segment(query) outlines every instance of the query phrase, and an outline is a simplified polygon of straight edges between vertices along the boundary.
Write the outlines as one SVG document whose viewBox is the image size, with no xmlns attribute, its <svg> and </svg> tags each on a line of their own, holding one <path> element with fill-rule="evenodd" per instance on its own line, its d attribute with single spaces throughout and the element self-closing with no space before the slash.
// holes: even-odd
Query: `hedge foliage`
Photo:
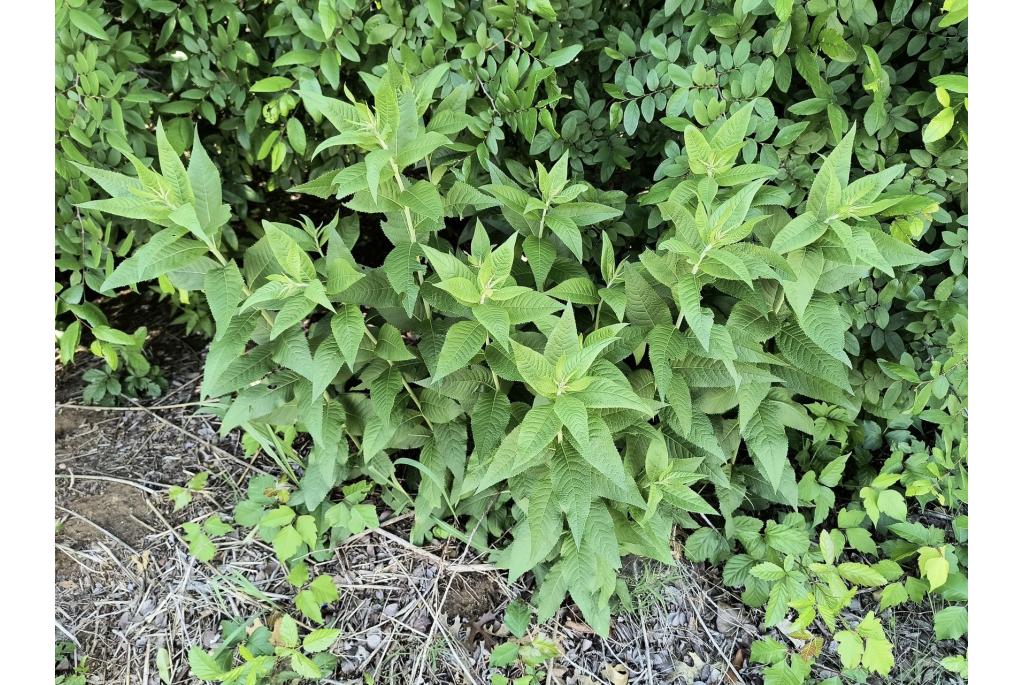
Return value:
<svg viewBox="0 0 1024 685">
<path fill-rule="evenodd" d="M 894 665 L 891 647 L 875 615 L 908 601 L 966 602 L 967 2 L 836 0 L 678 0 L 605 3 L 586 0 L 259 1 L 67 1 L 57 9 L 57 317 L 62 360 L 70 363 L 83 340 L 114 367 L 145 377 L 144 332 L 110 328 L 101 308 L 131 287 L 171 301 L 184 325 L 212 336 L 202 389 L 228 430 L 237 427 L 282 465 L 281 480 L 235 511 L 293 568 L 349 533 L 356 506 L 338 488 L 363 478 L 376 483 L 388 507 L 415 511 L 414 542 L 451 534 L 488 550 L 512 578 L 533 573 L 538 619 L 550 618 L 567 595 L 601 634 L 623 592 L 617 572 L 628 553 L 673 563 L 673 530 L 681 530 L 687 559 L 722 564 L 723 579 L 766 619 L 808 639 L 834 634 L 847 669 L 887 674 Z M 855 627 L 841 616 L 858 588 L 878 588 L 877 607 Z M 967 614 L 956 608 L 935 626 L 940 639 L 964 634 Z M 770 649 L 768 670 L 798 674 L 803 666 Z M 305 195 L 313 216 L 282 216 L 292 194 Z"/>
</svg>

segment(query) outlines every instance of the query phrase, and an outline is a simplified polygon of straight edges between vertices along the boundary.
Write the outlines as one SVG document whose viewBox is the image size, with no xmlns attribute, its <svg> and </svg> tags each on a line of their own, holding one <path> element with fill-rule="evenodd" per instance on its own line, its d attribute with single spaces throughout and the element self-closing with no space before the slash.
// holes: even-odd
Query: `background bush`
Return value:
<svg viewBox="0 0 1024 685">
<path fill-rule="evenodd" d="M 683 527 L 687 558 L 724 564 L 724 578 L 775 624 L 788 614 L 800 630 L 820 616 L 845 646 L 844 665 L 886 674 L 893 662 L 873 614 L 854 629 L 837 617 L 854 587 L 879 587 L 879 610 L 931 594 L 947 602 L 966 602 L 966 350 L 967 152 L 966 3 L 759 0 L 602 3 L 582 1 L 240 2 L 67 2 L 57 10 L 57 318 L 62 361 L 71 362 L 80 343 L 137 377 L 148 374 L 143 332 L 110 328 L 102 307 L 130 286 L 170 300 L 183 324 L 213 337 L 203 388 L 225 420 L 280 460 L 288 505 L 248 500 L 237 522 L 257 526 L 285 564 L 346 534 L 353 510 L 333 488 L 361 476 L 378 483 L 389 506 L 415 508 L 417 540 L 451 534 L 503 550 L 495 558 L 514 575 L 534 571 L 540 619 L 551 615 L 568 590 L 594 628 L 607 631 L 621 553 L 671 560 L 670 530 Z M 964 633 L 967 616 L 955 606 L 935 628 L 942 638 Z"/>
</svg>

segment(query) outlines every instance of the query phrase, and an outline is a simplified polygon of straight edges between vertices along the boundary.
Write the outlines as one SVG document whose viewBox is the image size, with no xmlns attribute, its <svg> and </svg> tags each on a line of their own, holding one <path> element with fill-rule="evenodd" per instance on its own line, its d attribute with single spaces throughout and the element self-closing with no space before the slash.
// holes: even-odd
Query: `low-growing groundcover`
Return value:
<svg viewBox="0 0 1024 685">
<path fill-rule="evenodd" d="M 614 3 L 548 0 L 388 2 L 128 2 L 117 8 L 71 0 L 58 8 L 58 315 L 61 358 L 70 363 L 83 340 L 112 367 L 147 376 L 143 338 L 108 326 L 102 303 L 132 288 L 171 301 L 183 325 L 212 335 L 201 389 L 210 409 L 278 463 L 279 477 L 254 477 L 232 518 L 270 545 L 296 585 L 295 614 L 317 625 L 337 591 L 326 576 L 310 578 L 304 559 L 326 560 L 336 542 L 378 523 L 372 501 L 414 512 L 413 543 L 450 536 L 492 553 L 512 579 L 531 573 L 536 591 L 512 622 L 545 621 L 567 600 L 602 635 L 627 596 L 618 572 L 627 554 L 673 563 L 672 542 L 678 538 L 689 561 L 712 563 L 764 620 L 805 644 L 800 651 L 768 637 L 749 654 L 769 682 L 804 682 L 822 649 L 836 649 L 845 671 L 832 682 L 859 682 L 895 668 L 885 612 L 910 602 L 933 606 L 935 640 L 958 639 L 967 634 L 966 2 L 835 0 L 679 0 Z M 238 683 L 328 676 L 336 628 L 304 633 L 287 617 L 260 644 L 190 654 L 193 673 L 202 679 Z M 325 216 L 258 221 L 262 206 L 282 201 L 282 190 L 311 197 Z M 198 557 L 212 561 L 228 523 L 184 530 Z M 543 650 L 530 642 L 517 651 L 530 670 Z M 966 678 L 966 659 L 952 656 L 942 666 Z M 511 662 L 516 649 L 508 646 L 494 664 Z M 855 617 L 847 609 L 855 596 L 865 610 Z"/>
</svg>

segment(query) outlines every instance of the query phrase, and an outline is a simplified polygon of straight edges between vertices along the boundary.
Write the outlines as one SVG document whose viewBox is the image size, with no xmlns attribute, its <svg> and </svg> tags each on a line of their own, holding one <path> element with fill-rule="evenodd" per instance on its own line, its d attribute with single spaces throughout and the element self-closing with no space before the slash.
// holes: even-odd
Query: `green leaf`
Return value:
<svg viewBox="0 0 1024 685">
<path fill-rule="evenodd" d="M 437 363 L 437 368 L 433 376 L 435 382 L 455 371 L 469 364 L 470 360 L 482 349 L 487 333 L 485 327 L 476 321 L 460 321 L 453 325 L 446 334 Z"/>
<path fill-rule="evenodd" d="M 787 647 L 775 639 L 769 638 L 762 638 L 752 643 L 750 651 L 750 661 L 754 663 L 767 664 L 769 665 L 777 663 L 785 659 L 788 653 Z"/>
<path fill-rule="evenodd" d="M 529 626 L 531 619 L 531 615 L 530 606 L 521 599 L 516 599 L 505 608 L 504 624 L 514 636 L 522 638 Z"/>
<path fill-rule="evenodd" d="M 315 680 L 319 680 L 323 677 L 323 673 L 320 667 L 312 660 L 298 652 L 292 652 L 290 656 L 290 665 L 292 670 L 301 677 Z"/>
<path fill-rule="evenodd" d="M 349 368 L 355 372 L 355 361 L 357 357 L 360 345 L 364 337 L 365 325 L 362 312 L 357 305 L 344 305 L 331 317 L 331 330 L 340 352 Z"/>
<path fill-rule="evenodd" d="M 828 225 L 822 222 L 814 215 L 809 213 L 800 215 L 786 224 L 773 239 L 771 250 L 780 254 L 784 254 L 813 243 L 821 237 L 828 229 Z"/>
<path fill-rule="evenodd" d="M 834 637 L 838 644 L 837 650 L 844 667 L 850 669 L 855 668 L 860 665 L 862 656 L 864 652 L 864 641 L 854 632 L 847 630 L 843 630 L 836 633 Z"/>
<path fill-rule="evenodd" d="M 216 323 L 218 331 L 225 330 L 231 320 L 237 312 L 243 297 L 244 283 L 240 272 L 233 261 L 221 267 L 209 270 L 204 277 L 204 289 L 210 309 Z"/>
<path fill-rule="evenodd" d="M 309 588 L 314 594 L 320 604 L 326 604 L 334 602 L 339 599 L 339 594 L 332 578 L 328 575 L 319 575 L 310 583 Z M 364 512 L 369 505 L 359 504 L 355 504 L 352 508 L 352 513 L 368 523 L 370 518 Z M 375 515 L 372 517 L 374 525 L 366 527 L 377 527 Z"/>
<path fill-rule="evenodd" d="M 864 587 L 874 587 L 881 586 L 886 584 L 886 579 L 879 572 L 864 564 L 853 562 L 843 562 L 837 567 L 840 575 L 845 579 L 857 585 Z"/>
<path fill-rule="evenodd" d="M 341 629 L 336 629 L 322 628 L 311 631 L 303 640 L 303 649 L 308 653 L 314 653 L 326 651 L 337 641 L 341 634 Z"/>
<path fill-rule="evenodd" d="M 880 611 L 893 607 L 902 605 L 909 600 L 909 595 L 905 586 L 901 583 L 893 583 L 885 587 L 881 594 L 879 606 Z"/>
<path fill-rule="evenodd" d="M 295 620 L 291 616 L 283 615 L 278 621 L 276 629 L 280 643 L 284 646 L 290 648 L 296 648 L 298 645 L 298 626 Z"/>
<path fill-rule="evenodd" d="M 523 249 L 532 272 L 538 289 L 542 288 L 545 280 L 556 258 L 556 252 L 554 247 L 550 242 L 531 235 L 526 238 L 523 245 Z"/>
<path fill-rule="evenodd" d="M 201 226 L 208 231 L 228 221 L 229 214 L 226 206 L 222 204 L 221 180 L 219 171 L 208 155 L 199 138 L 198 128 L 196 128 L 193 138 L 194 142 L 189 161 L 187 172 L 188 179 L 194 198 L 195 210 Z"/>
<path fill-rule="evenodd" d="M 550 397 L 554 396 L 557 388 L 554 379 L 555 373 L 553 365 L 542 355 L 532 349 L 513 341 L 512 345 L 516 367 L 519 372 L 530 386 L 539 394 Z"/>
<path fill-rule="evenodd" d="M 755 577 L 767 581 L 777 581 L 786 577 L 786 573 L 782 568 L 775 564 L 770 562 L 763 562 L 750 569 L 750 573 Z"/>
<path fill-rule="evenodd" d="M 791 16 L 794 0 L 773 0 L 774 8 L 776 14 L 780 22 L 787 22 Z"/>
<path fill-rule="evenodd" d="M 103 283 L 101 289 L 106 291 L 154 279 L 175 270 L 186 267 L 205 255 L 208 248 L 202 243 L 182 236 L 185 229 L 169 228 L 159 232 L 154 236 L 130 258 L 123 261 Z"/>
<path fill-rule="evenodd" d="M 946 107 L 941 110 L 925 127 L 922 134 L 922 139 L 924 143 L 931 143 L 941 139 L 946 136 L 951 129 L 955 121 L 955 112 L 952 108 Z"/>
<path fill-rule="evenodd" d="M 415 359 L 415 357 L 405 346 L 401 333 L 392 324 L 385 324 L 377 331 L 377 343 L 375 351 L 376 355 L 381 358 L 391 362 L 399 362 Z M 342 347 L 339 341 L 339 347 Z"/>
<path fill-rule="evenodd" d="M 585 526 L 590 513 L 593 494 L 591 468 L 575 450 L 570 449 L 564 444 L 556 450 L 551 462 L 553 487 L 559 507 L 565 514 L 573 539 L 578 547 L 582 543 Z"/>
<path fill-rule="evenodd" d="M 280 527 L 288 525 L 294 520 L 296 515 L 293 508 L 283 505 L 267 512 L 260 521 L 260 526 L 275 527 Z"/>
<path fill-rule="evenodd" d="M 639 326 L 652 326 L 656 324 L 666 324 L 671 325 L 672 321 L 668 307 L 657 293 L 641 274 L 639 269 L 631 268 L 624 271 L 627 301 L 626 310 L 627 318 L 633 323 Z"/>
<path fill-rule="evenodd" d="M 216 553 L 216 547 L 198 524 L 189 522 L 182 525 L 189 548 L 189 552 L 200 561 L 206 563 L 210 562 L 214 557 Z"/>
<path fill-rule="evenodd" d="M 949 91 L 961 94 L 968 94 L 968 79 L 966 75 L 952 74 L 943 74 L 931 78 L 930 82 L 937 87 L 943 88 Z"/>
<path fill-rule="evenodd" d="M 587 417 L 587 410 L 582 401 L 570 396 L 562 395 L 557 397 L 554 406 L 555 413 L 562 425 L 568 429 L 570 433 L 581 447 L 581 452 L 585 450 L 589 451 L 590 433 Z"/>
<path fill-rule="evenodd" d="M 493 668 L 501 668 L 510 664 L 516 660 L 518 653 L 518 644 L 510 641 L 500 644 L 491 651 L 488 662 L 489 666 Z"/>
<path fill-rule="evenodd" d="M 579 53 L 582 49 L 582 45 L 576 44 L 553 51 L 543 58 L 544 63 L 552 67 L 560 67 L 565 65 L 572 61 Z"/>
<path fill-rule="evenodd" d="M 703 175 L 708 173 L 710 165 L 713 165 L 713 150 L 700 130 L 693 126 L 689 126 L 684 132 L 685 147 L 687 154 L 690 168 L 693 173 Z"/>
<path fill-rule="evenodd" d="M 508 424 L 510 416 L 510 401 L 507 395 L 499 389 L 495 389 L 482 395 L 476 402 L 473 407 L 471 420 L 473 439 L 476 450 L 483 454 L 487 454 L 494 449 L 500 441 Z"/>
<path fill-rule="evenodd" d="M 855 61 L 857 56 L 856 52 L 843 37 L 840 33 L 835 30 L 830 28 L 825 28 L 819 35 L 819 44 L 822 49 L 828 56 L 837 61 L 847 63 Z"/>
<path fill-rule="evenodd" d="M 306 147 L 306 134 L 301 122 L 297 118 L 293 117 L 288 120 L 286 127 L 286 131 L 289 143 L 294 150 L 300 155 L 304 154 Z"/>
<path fill-rule="evenodd" d="M 807 212 L 822 220 L 827 220 L 838 210 L 842 195 L 842 190 L 848 181 L 850 170 L 850 162 L 856 129 L 854 126 L 842 139 L 829 155 L 817 173 L 811 187 L 807 201 Z"/>
<path fill-rule="evenodd" d="M 857 634 L 864 639 L 864 648 L 861 665 L 868 670 L 884 676 L 888 674 L 895 664 L 892 645 L 886 638 L 880 621 L 875 617 L 874 612 L 868 612 L 856 629 Z"/>
<path fill-rule="evenodd" d="M 258 80 L 250 86 L 250 92 L 259 93 L 272 93 L 281 91 L 291 87 L 293 83 L 293 79 L 277 76 L 273 76 Z"/>
<path fill-rule="evenodd" d="M 778 490 L 788 461 L 788 441 L 775 403 L 765 400 L 751 414 L 742 433 L 744 439 L 752 454 L 754 462 L 757 468 L 774 490 Z"/>
<path fill-rule="evenodd" d="M 296 595 L 295 600 L 295 606 L 302 614 L 316 624 L 321 624 L 324 622 L 320 606 L 313 592 L 309 590 L 303 590 Z"/>
<path fill-rule="evenodd" d="M 91 15 L 84 11 L 79 9 L 72 8 L 69 12 L 69 16 L 72 24 L 85 33 L 102 40 L 109 41 L 110 37 L 105 30 L 102 24 Z"/>
<path fill-rule="evenodd" d="M 67 364 L 73 361 L 77 347 L 80 341 L 82 326 L 80 321 L 76 319 L 61 333 L 59 341 L 60 359 L 62 364 Z"/>
<path fill-rule="evenodd" d="M 698 279 L 691 274 L 685 274 L 680 277 L 673 290 L 677 303 L 688 325 L 706 352 L 710 349 L 710 340 L 714 317 L 713 313 L 709 309 L 701 307 L 700 286 Z"/>
<path fill-rule="evenodd" d="M 947 639 L 958 640 L 968 633 L 968 616 L 967 609 L 962 606 L 950 606 L 941 610 L 934 615 L 934 630 L 937 639 L 943 640 Z"/>
<path fill-rule="evenodd" d="M 156 129 L 157 146 L 162 177 L 167 181 L 172 193 L 171 200 L 173 204 L 191 203 L 194 199 L 189 178 L 185 168 L 174 148 L 170 145 L 162 125 L 162 121 L 158 119 Z"/>
<path fill-rule="evenodd" d="M 815 294 L 808 303 L 803 313 L 797 318 L 802 330 L 813 343 L 830 356 L 848 366 L 850 362 L 845 350 L 845 333 L 849 325 L 848 320 L 839 305 L 833 297 L 819 294 Z"/>
<path fill-rule="evenodd" d="M 521 451 L 517 458 L 529 458 L 539 453 L 553 441 L 558 433 L 561 425 L 552 404 L 541 404 L 530 409 L 520 423 L 517 444 Z"/>
<path fill-rule="evenodd" d="M 200 647 L 194 646 L 189 649 L 188 656 L 188 660 L 191 674 L 200 679 L 206 681 L 219 681 L 224 671 L 211 654 L 208 653 Z"/>
<path fill-rule="evenodd" d="M 289 525 L 281 529 L 274 537 L 272 542 L 275 553 L 282 562 L 289 560 L 298 551 L 302 544 L 302 539 L 300 535 L 293 526 Z"/>
</svg>

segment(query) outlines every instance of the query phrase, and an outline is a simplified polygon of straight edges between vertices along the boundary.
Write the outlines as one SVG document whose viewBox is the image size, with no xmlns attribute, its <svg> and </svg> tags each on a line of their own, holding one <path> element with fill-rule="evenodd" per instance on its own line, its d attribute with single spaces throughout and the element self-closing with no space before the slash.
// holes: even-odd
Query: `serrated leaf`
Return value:
<svg viewBox="0 0 1024 685">
<path fill-rule="evenodd" d="M 886 584 L 886 579 L 879 572 L 864 564 L 853 562 L 844 562 L 837 567 L 840 575 L 845 579 L 857 585 L 864 587 L 876 587 Z"/>
<path fill-rule="evenodd" d="M 754 463 L 773 489 L 777 490 L 782 482 L 783 473 L 787 465 L 788 441 L 776 407 L 772 402 L 765 401 L 760 404 L 757 409 L 751 412 L 745 428 L 742 432 L 746 444 L 752 453 Z"/>
<path fill-rule="evenodd" d="M 941 640 L 949 639 L 952 640 L 958 640 L 966 634 L 968 629 L 968 617 L 967 608 L 960 606 L 950 606 L 937 612 L 934 616 L 934 629 L 936 637 Z"/>
<path fill-rule="evenodd" d="M 473 439 L 476 449 L 480 452 L 486 454 L 496 447 L 504 433 L 510 417 L 510 402 L 508 396 L 498 388 L 481 396 L 474 405 L 471 420 Z"/>
<path fill-rule="evenodd" d="M 475 321 L 460 321 L 455 324 L 447 331 L 437 364 L 437 368 L 434 374 L 434 380 L 437 381 L 458 369 L 467 365 L 470 361 L 482 348 L 486 338 L 487 332 L 483 325 Z"/>
</svg>

